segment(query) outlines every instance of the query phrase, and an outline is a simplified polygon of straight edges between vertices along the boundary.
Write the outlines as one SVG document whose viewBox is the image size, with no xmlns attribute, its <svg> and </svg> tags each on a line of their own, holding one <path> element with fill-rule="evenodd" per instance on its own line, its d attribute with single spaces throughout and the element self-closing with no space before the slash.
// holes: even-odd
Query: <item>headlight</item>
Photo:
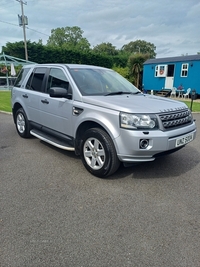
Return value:
<svg viewBox="0 0 200 267">
<path fill-rule="evenodd" d="M 158 129 L 158 123 L 157 119 L 155 115 L 137 114 L 120 113 L 120 124 L 121 128 L 132 129 L 144 129 L 148 130 L 153 129 L 153 130 Z"/>
</svg>

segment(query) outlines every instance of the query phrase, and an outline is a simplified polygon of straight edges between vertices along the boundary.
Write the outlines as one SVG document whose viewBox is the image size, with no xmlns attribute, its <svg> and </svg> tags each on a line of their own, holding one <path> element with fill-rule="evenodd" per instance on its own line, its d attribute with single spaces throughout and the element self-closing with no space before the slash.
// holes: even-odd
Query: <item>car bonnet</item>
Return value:
<svg viewBox="0 0 200 267">
<path fill-rule="evenodd" d="M 187 108 L 187 107 L 183 102 L 177 101 L 167 98 L 143 94 L 132 95 L 128 94 L 125 94 L 121 95 L 99 96 L 83 96 L 81 100 L 85 103 L 94 105 L 105 108 L 131 113 L 157 113 L 173 111 L 181 110 Z"/>
</svg>

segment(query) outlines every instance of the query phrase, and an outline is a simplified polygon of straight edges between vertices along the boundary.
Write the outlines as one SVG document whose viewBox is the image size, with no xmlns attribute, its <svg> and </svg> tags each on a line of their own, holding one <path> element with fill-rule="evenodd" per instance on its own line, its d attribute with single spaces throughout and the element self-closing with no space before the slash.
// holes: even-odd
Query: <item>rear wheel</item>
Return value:
<svg viewBox="0 0 200 267">
<path fill-rule="evenodd" d="M 84 165 L 89 172 L 98 177 L 99 177 L 103 178 L 108 176 L 115 172 L 118 168 L 120 164 L 120 162 L 117 156 L 115 148 L 113 143 L 110 137 L 104 130 L 97 128 L 93 128 L 86 131 L 82 139 L 81 146 L 81 158 Z"/>
<path fill-rule="evenodd" d="M 30 135 L 30 128 L 28 120 L 26 115 L 23 109 L 24 108 L 19 108 L 21 109 L 18 109 L 15 115 L 16 128 L 19 135 L 24 138 L 28 138 Z"/>
</svg>

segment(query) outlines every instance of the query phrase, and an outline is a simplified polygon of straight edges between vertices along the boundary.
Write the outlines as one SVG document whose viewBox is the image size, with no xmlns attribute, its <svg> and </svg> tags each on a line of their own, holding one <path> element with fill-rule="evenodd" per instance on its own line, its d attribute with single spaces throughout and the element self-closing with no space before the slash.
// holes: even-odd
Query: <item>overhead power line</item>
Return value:
<svg viewBox="0 0 200 267">
<path fill-rule="evenodd" d="M 39 31 L 26 26 L 24 27 L 27 29 L 38 33 L 49 37 L 49 35 Z M 17 24 L 12 23 L 4 21 L 3 22 L 0 18 L 0 22 L 7 24 L 9 24 L 13 26 L 19 27 L 19 25 Z"/>
<path fill-rule="evenodd" d="M 19 25 L 8 22 L 7 22 L 0 20 L 0 22 L 7 24 L 14 25 L 12 26 L 17 26 L 18 28 Z"/>
<path fill-rule="evenodd" d="M 49 37 L 49 35 L 41 32 L 34 29 L 32 29 L 28 27 L 25 28 L 28 29 L 41 34 L 45 35 Z"/>
</svg>

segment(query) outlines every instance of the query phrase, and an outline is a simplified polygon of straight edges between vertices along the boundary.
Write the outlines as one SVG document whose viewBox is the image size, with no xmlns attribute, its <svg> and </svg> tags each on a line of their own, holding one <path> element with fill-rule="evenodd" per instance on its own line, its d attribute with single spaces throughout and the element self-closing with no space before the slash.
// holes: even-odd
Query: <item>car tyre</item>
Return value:
<svg viewBox="0 0 200 267">
<path fill-rule="evenodd" d="M 81 141 L 81 151 L 80 155 L 83 163 L 87 170 L 94 175 L 98 177 L 103 178 L 107 177 L 115 172 L 118 168 L 120 164 L 120 162 L 117 156 L 115 148 L 113 142 L 110 137 L 104 130 L 97 128 L 93 128 L 86 131 Z"/>
<path fill-rule="evenodd" d="M 25 112 L 23 109 L 24 108 L 19 108 L 21 109 L 18 109 L 15 115 L 15 119 L 16 127 L 18 133 L 21 137 L 26 138 L 30 137 L 30 125 Z"/>
</svg>

